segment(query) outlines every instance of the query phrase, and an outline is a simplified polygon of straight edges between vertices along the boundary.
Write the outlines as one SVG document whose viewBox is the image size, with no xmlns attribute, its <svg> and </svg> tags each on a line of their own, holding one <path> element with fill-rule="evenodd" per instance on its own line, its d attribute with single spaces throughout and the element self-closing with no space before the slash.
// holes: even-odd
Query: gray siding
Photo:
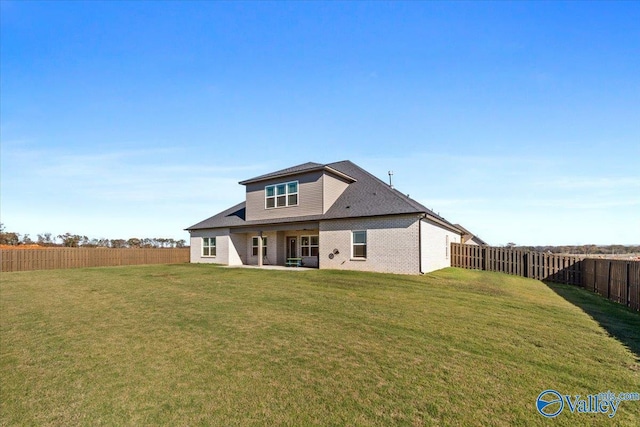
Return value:
<svg viewBox="0 0 640 427">
<path fill-rule="evenodd" d="M 324 196 L 323 205 L 323 213 L 326 213 L 327 211 L 335 202 L 346 189 L 348 186 L 350 184 L 343 179 L 325 173 L 323 179 Z"/>
<path fill-rule="evenodd" d="M 318 171 L 290 177 L 270 180 L 246 185 L 246 221 L 282 218 L 290 218 L 311 215 L 318 215 L 323 214 L 323 171 Z M 298 206 L 267 209 L 265 207 L 265 186 L 298 180 L 299 184 L 298 192 Z"/>
<path fill-rule="evenodd" d="M 320 250 L 319 263 L 320 268 L 372 271 L 405 274 L 418 274 L 420 270 L 419 241 L 419 215 L 412 214 L 381 217 L 324 221 L 320 222 Z M 351 258 L 351 247 L 352 231 L 367 230 L 367 256 L 365 260 Z M 333 258 L 328 257 L 330 253 L 334 254 Z"/>
</svg>

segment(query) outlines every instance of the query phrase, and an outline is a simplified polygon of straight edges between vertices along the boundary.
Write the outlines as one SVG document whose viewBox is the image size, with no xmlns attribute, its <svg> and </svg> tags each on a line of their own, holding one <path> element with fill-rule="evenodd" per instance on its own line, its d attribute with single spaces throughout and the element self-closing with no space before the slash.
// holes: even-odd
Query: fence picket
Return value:
<svg viewBox="0 0 640 427">
<path fill-rule="evenodd" d="M 0 271 L 5 272 L 35 270 L 107 266 L 153 264 L 189 263 L 189 248 L 142 248 L 138 249 L 130 248 L 123 249 L 105 248 L 48 248 L 44 249 L 0 249 Z"/>
</svg>

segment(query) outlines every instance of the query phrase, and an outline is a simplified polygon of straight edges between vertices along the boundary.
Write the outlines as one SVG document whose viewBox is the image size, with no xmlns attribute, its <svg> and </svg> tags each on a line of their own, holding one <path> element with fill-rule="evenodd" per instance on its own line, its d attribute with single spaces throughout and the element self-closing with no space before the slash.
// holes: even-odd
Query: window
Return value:
<svg viewBox="0 0 640 427">
<path fill-rule="evenodd" d="M 252 240 L 252 255 L 254 256 L 258 256 L 258 251 L 259 237 L 253 237 Z M 263 257 L 267 257 L 267 237 L 263 237 L 263 248 L 262 246 L 263 253 Z"/>
<path fill-rule="evenodd" d="M 265 186 L 265 207 L 268 209 L 272 208 L 294 206 L 298 205 L 298 181 L 295 181 L 286 183 L 274 185 Z"/>
<path fill-rule="evenodd" d="M 318 256 L 319 250 L 319 236 L 301 236 L 301 249 L 302 253 L 301 253 L 303 257 L 311 257 Z"/>
<path fill-rule="evenodd" d="M 354 231 L 352 234 L 352 258 L 366 258 L 367 254 L 367 250 L 366 231 Z"/>
<path fill-rule="evenodd" d="M 209 257 L 215 257 L 216 255 L 216 238 L 214 237 L 204 237 L 206 238 L 202 238 L 202 256 Z"/>
</svg>

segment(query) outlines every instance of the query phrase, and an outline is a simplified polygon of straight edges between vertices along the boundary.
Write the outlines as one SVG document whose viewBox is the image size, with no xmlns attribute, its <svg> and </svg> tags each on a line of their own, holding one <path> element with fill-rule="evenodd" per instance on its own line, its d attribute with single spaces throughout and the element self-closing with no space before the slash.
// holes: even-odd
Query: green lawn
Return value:
<svg viewBox="0 0 640 427">
<path fill-rule="evenodd" d="M 2 273 L 0 289 L 0 328 L 1 425 L 384 425 L 640 425 L 640 402 L 622 402 L 613 421 L 600 414 L 572 414 L 566 409 L 552 421 L 536 413 L 535 400 L 541 391 L 551 388 L 567 395 L 640 391 L 640 315 L 578 289 L 494 273 L 449 269 L 422 276 L 406 276 L 317 270 L 304 272 L 222 268 L 204 265 L 168 265 Z"/>
</svg>

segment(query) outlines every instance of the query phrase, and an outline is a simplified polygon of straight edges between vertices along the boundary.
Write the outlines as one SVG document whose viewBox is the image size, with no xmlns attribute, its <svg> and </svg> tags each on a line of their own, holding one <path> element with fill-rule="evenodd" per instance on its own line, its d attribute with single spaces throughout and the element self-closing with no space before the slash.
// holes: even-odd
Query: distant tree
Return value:
<svg viewBox="0 0 640 427">
<path fill-rule="evenodd" d="M 37 234 L 37 244 L 44 246 L 85 247 L 138 248 L 181 248 L 186 247 L 187 243 L 184 239 L 176 240 L 172 238 L 140 238 L 134 237 L 127 240 L 122 239 L 90 238 L 84 235 L 73 234 L 69 232 L 53 237 L 51 233 Z M 10 245 L 31 244 L 35 243 L 27 233 L 21 238 L 19 233 L 11 232 L 7 232 L 3 223 L 0 223 L 0 244 Z M 609 248 L 607 253 L 612 253 Z"/>
<path fill-rule="evenodd" d="M 593 244 L 589 244 L 591 245 L 585 245 L 585 254 L 596 254 L 597 252 L 597 246 Z"/>
<path fill-rule="evenodd" d="M 111 239 L 110 242 L 112 248 L 126 248 L 127 246 L 127 242 L 123 239 Z"/>
<path fill-rule="evenodd" d="M 89 240 L 86 236 L 74 235 L 68 232 L 64 234 L 56 236 L 62 241 L 62 245 L 65 247 L 78 247 L 84 242 Z"/>
<path fill-rule="evenodd" d="M 85 247 L 92 248 L 98 247 L 98 239 L 93 238 L 91 239 L 90 239 L 81 246 Z"/>
<path fill-rule="evenodd" d="M 99 238 L 101 239 L 97 239 L 97 246 L 106 248 L 110 247 L 110 240 L 105 238 Z"/>
<path fill-rule="evenodd" d="M 516 243 L 512 242 L 508 242 L 506 246 L 509 248 L 514 248 L 516 245 Z"/>
<path fill-rule="evenodd" d="M 127 243 L 130 248 L 139 248 L 142 246 L 142 242 L 141 239 L 137 238 L 131 238 L 127 240 Z"/>
<path fill-rule="evenodd" d="M 37 243 L 42 246 L 51 246 L 55 244 L 55 242 L 52 238 L 52 237 L 51 233 L 44 233 L 42 234 L 38 234 L 37 237 Z"/>
<path fill-rule="evenodd" d="M 20 234 L 18 233 L 5 231 L 5 227 L 4 224 L 0 223 L 0 244 L 9 245 L 15 245 L 19 244 L 20 240 Z"/>
<path fill-rule="evenodd" d="M 153 239 L 148 238 L 144 238 L 143 240 L 142 238 L 142 247 L 146 248 L 150 248 L 154 247 L 154 243 Z"/>
</svg>

